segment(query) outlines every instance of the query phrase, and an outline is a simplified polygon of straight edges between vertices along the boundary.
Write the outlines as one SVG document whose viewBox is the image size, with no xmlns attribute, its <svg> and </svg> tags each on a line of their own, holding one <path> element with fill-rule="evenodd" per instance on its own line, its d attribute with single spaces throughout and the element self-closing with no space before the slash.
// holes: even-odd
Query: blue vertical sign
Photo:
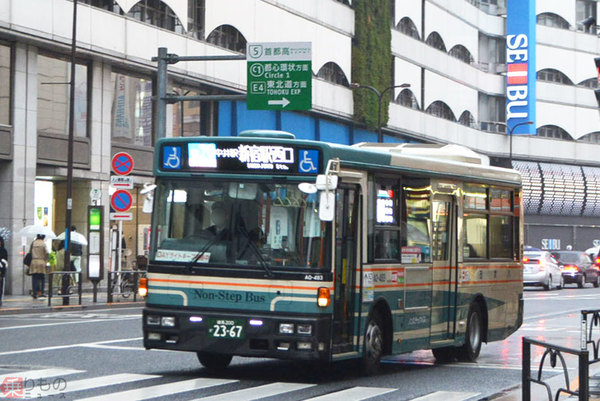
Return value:
<svg viewBox="0 0 600 401">
<path fill-rule="evenodd" d="M 533 125 L 521 125 L 514 129 L 514 134 L 536 135 L 536 129 L 536 4 L 536 0 L 507 0 L 507 30 L 506 47 L 507 67 L 506 90 L 507 101 L 506 106 L 506 119 L 509 132 L 518 124 L 533 121 Z"/>
</svg>

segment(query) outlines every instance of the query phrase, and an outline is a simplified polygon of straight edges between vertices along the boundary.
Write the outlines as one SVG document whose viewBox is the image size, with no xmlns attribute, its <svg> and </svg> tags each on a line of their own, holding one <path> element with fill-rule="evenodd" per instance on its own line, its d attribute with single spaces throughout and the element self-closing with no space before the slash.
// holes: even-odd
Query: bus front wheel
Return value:
<svg viewBox="0 0 600 401">
<path fill-rule="evenodd" d="M 233 357 L 230 355 L 210 354 L 198 352 L 197 355 L 199 362 L 206 368 L 213 371 L 219 371 L 223 370 L 228 367 Z"/>
<path fill-rule="evenodd" d="M 458 349 L 457 356 L 459 360 L 467 362 L 472 362 L 476 360 L 479 355 L 481 349 L 483 334 L 483 323 L 481 307 L 476 302 L 470 305 L 467 322 L 467 329 L 465 335 L 465 342 L 463 346 Z"/>
<path fill-rule="evenodd" d="M 383 351 L 384 340 L 383 337 L 383 326 L 381 318 L 377 312 L 373 312 L 367 324 L 364 339 L 364 346 L 362 362 L 362 366 L 363 370 L 366 375 L 372 375 L 378 372 Z"/>
</svg>

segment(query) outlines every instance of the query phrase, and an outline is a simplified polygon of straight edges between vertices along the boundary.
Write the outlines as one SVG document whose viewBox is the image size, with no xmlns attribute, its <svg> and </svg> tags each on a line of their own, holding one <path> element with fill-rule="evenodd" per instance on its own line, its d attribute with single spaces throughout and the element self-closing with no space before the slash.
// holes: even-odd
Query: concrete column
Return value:
<svg viewBox="0 0 600 401">
<path fill-rule="evenodd" d="M 14 48 L 14 82 L 12 120 L 14 133 L 13 138 L 13 162 L 0 164 L 0 205 L 0 227 L 5 227 L 9 229 L 12 235 L 7 239 L 6 244 L 9 256 L 9 269 L 5 287 L 7 294 L 26 294 L 31 287 L 31 281 L 24 275 L 21 252 L 25 250 L 17 233 L 24 225 L 33 224 L 34 218 L 34 185 L 36 177 L 37 149 L 37 48 L 21 43 L 17 43 Z"/>
</svg>

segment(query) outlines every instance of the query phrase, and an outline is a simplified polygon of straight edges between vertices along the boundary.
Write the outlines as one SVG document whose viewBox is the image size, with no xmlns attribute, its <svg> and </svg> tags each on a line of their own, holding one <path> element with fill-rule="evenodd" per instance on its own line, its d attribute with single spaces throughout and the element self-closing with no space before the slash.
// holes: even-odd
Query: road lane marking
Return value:
<svg viewBox="0 0 600 401">
<path fill-rule="evenodd" d="M 273 383 L 244 389 L 202 398 L 193 401 L 217 401 L 240 400 L 250 401 L 279 395 L 315 386 L 315 384 L 289 383 L 280 382 Z"/>
<path fill-rule="evenodd" d="M 53 326 L 57 326 L 75 324 L 90 323 L 105 322 L 103 323 L 110 322 L 116 322 L 120 321 L 129 320 L 141 319 L 141 315 L 136 318 L 131 318 L 109 319 L 100 319 L 80 320 L 64 322 L 58 322 L 38 324 L 28 325 L 14 326 L 4 327 L 0 327 L 0 330 L 11 330 L 18 329 L 35 328 Z"/>
<path fill-rule="evenodd" d="M 481 393 L 452 392 L 446 391 L 438 391 L 433 393 L 420 397 L 412 399 L 411 401 L 463 401 L 477 396 Z"/>
<path fill-rule="evenodd" d="M 57 377 L 61 377 L 74 374 L 80 373 L 84 373 L 86 371 L 72 369 L 60 368 L 49 368 L 45 369 L 42 369 L 14 372 L 8 374 L 4 374 L 0 375 L 0 383 L 4 381 L 6 378 L 13 377 L 18 377 L 23 379 L 23 381 L 30 380 L 35 380 L 44 378 Z"/>
<path fill-rule="evenodd" d="M 304 401 L 359 401 L 378 396 L 398 390 L 397 388 L 392 388 L 364 387 L 355 387 L 327 394 L 309 399 Z"/>
<path fill-rule="evenodd" d="M 108 308 L 98 309 L 93 309 L 94 312 L 109 311 L 116 312 L 123 311 L 131 309 L 138 310 L 142 311 L 144 307 L 142 306 L 133 306 L 131 307 Z M 40 312 L 33 312 L 29 313 L 20 313 L 16 314 L 2 315 L 2 317 L 10 318 L 13 317 L 28 317 L 30 316 L 35 317 L 39 317 Z M 90 313 L 89 309 L 88 311 L 77 311 L 67 312 L 70 313 L 76 314 L 79 313 Z M 55 312 L 58 313 L 68 313 L 66 312 Z M 7 300 L 2 300 L 5 302 Z M 119 313 L 114 313 L 117 315 Z"/>
<path fill-rule="evenodd" d="M 32 390 L 28 390 L 30 395 L 34 398 L 38 397 L 45 397 L 72 392 L 89 390 L 107 386 L 123 384 L 145 380 L 158 378 L 162 377 L 156 375 L 130 374 L 125 373 L 121 374 L 117 374 L 73 381 L 69 381 L 65 383 L 65 388 L 52 386 L 48 389 L 42 389 L 38 386 L 35 386 Z"/>
<path fill-rule="evenodd" d="M 147 349 L 143 347 L 116 346 L 112 345 L 92 344 L 87 345 L 79 345 L 79 347 L 94 348 L 101 349 L 122 350 L 133 351 L 156 352 L 174 352 L 178 353 L 181 351 L 177 351 L 165 349 Z"/>
<path fill-rule="evenodd" d="M 35 348 L 20 350 L 12 351 L 0 352 L 0 356 L 19 354 L 26 353 L 37 352 L 58 350 L 67 348 L 78 347 L 83 347 L 91 345 L 102 344 L 108 344 L 122 342 L 135 341 L 142 340 L 144 337 L 137 337 L 133 338 L 129 338 L 103 341 L 76 344 L 72 344 L 53 346 L 39 348 Z"/>
<path fill-rule="evenodd" d="M 97 401 L 104 400 L 109 401 L 113 400 L 117 401 L 124 400 L 132 401 L 137 400 L 145 400 L 153 398 L 175 394 L 233 383 L 239 382 L 238 380 L 216 379 L 199 378 L 158 385 L 108 394 L 81 399 L 77 401 Z"/>
</svg>

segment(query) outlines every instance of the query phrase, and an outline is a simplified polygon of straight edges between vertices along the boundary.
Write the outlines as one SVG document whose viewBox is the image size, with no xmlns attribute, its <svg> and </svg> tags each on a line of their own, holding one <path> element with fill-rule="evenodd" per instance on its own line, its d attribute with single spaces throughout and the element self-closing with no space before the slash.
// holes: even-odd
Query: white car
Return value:
<svg viewBox="0 0 600 401">
<path fill-rule="evenodd" d="M 553 288 L 562 289 L 564 286 L 564 279 L 562 275 L 562 270 L 560 265 L 550 253 L 545 251 L 524 251 L 523 266 L 524 266 L 523 277 L 523 282 L 524 286 L 542 286 L 545 290 L 549 290 Z"/>
</svg>

